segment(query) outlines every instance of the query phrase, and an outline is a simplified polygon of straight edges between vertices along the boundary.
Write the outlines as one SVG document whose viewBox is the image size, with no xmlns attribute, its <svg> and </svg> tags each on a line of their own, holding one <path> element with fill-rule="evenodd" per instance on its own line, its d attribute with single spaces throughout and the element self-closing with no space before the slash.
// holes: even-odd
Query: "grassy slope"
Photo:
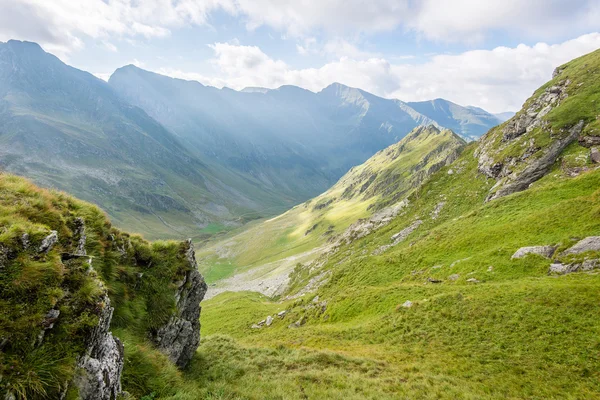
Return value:
<svg viewBox="0 0 600 400">
<path fill-rule="evenodd" d="M 100 310 L 105 306 L 104 295 L 107 290 L 114 310 L 112 325 L 125 338 L 145 346 L 138 358 L 132 357 L 128 347 L 124 375 L 124 389 L 140 397 L 149 392 L 151 385 L 139 377 L 139 371 L 151 358 L 163 360 L 159 368 L 174 368 L 145 341 L 148 332 L 164 324 L 175 310 L 174 283 L 186 272 L 185 249 L 179 243 L 171 242 L 148 243 L 139 236 L 126 234 L 114 228 L 100 209 L 59 192 L 41 190 L 25 179 L 0 173 L 0 343 L 0 393 L 3 397 L 8 389 L 19 399 L 56 399 L 64 389 L 65 382 L 70 382 L 76 372 L 76 360 L 85 348 L 85 339 L 97 323 Z M 88 257 L 64 259 L 63 253 L 73 253 L 75 237 L 74 224 L 77 217 L 85 221 L 86 246 L 87 254 L 92 257 L 93 270 L 89 272 Z M 53 328 L 47 330 L 41 345 L 35 345 L 46 314 L 52 308 L 59 310 L 60 315 Z M 39 253 L 38 248 L 51 229 L 58 232 L 58 243 L 46 254 Z M 74 388 L 70 387 L 66 399 L 74 399 L 78 397 Z M 27 232 L 30 245 L 24 248 L 21 237 Z M 143 280 L 138 279 L 143 272 Z"/>
<path fill-rule="evenodd" d="M 284 264 L 277 261 L 306 252 L 323 245 L 334 235 L 342 232 L 351 224 L 360 218 L 370 215 L 372 211 L 399 200 L 404 195 L 410 193 L 431 167 L 462 147 L 463 140 L 449 131 L 440 132 L 434 127 L 419 127 L 398 143 L 379 152 L 362 165 L 353 168 L 329 190 L 321 195 L 296 207 L 282 215 L 253 225 L 241 233 L 206 247 L 198 251 L 202 271 L 209 283 L 238 272 L 273 262 L 273 270 Z M 291 264 L 308 261 L 316 257 L 316 253 L 301 256 Z M 219 257 L 221 252 L 228 253 L 226 257 Z"/>
<path fill-rule="evenodd" d="M 222 394 L 222 398 L 450 398 L 473 399 L 528 398 L 535 399 L 558 398 L 587 399 L 600 397 L 600 324 L 598 320 L 600 275 L 596 272 L 548 276 L 549 260 L 533 255 L 514 261 L 510 256 L 521 246 L 559 244 L 563 249 L 578 238 L 600 234 L 600 170 L 591 168 L 588 150 L 574 143 L 564 153 L 550 173 L 524 191 L 484 204 L 485 197 L 495 182 L 477 172 L 477 160 L 472 156 L 478 144 L 473 142 L 452 166 L 444 168 L 410 196 L 409 210 L 381 230 L 342 248 L 322 268 L 333 271 L 329 283 L 319 290 L 319 300 L 328 302 L 325 312 L 311 305 L 314 294 L 295 301 L 277 301 L 250 293 L 226 293 L 207 301 L 203 307 L 203 334 L 209 336 L 201 347 L 199 359 L 213 360 L 208 352 L 220 348 L 219 359 L 202 376 L 214 376 L 206 385 Z M 581 92 L 570 92 L 569 100 L 547 116 L 561 126 L 562 106 L 577 109 L 572 119 L 590 121 L 585 131 L 594 133 L 595 117 L 599 114 L 598 103 L 590 101 L 600 90 L 587 91 L 596 84 L 595 73 L 600 51 L 566 65 L 564 73 L 584 83 Z M 418 217 L 424 223 L 402 243 L 375 257 L 371 253 Z M 283 320 L 276 318 L 272 327 L 255 330 L 248 326 L 283 309 L 290 310 Z M 285 368 L 291 354 L 314 355 L 311 362 L 298 368 Z M 574 166 L 589 168 L 573 178 L 564 168 Z M 430 215 L 442 199 L 447 202 L 435 220 Z M 304 316 L 307 324 L 295 330 L 287 327 Z M 225 373 L 225 368 L 237 368 L 236 378 Z M 407 299 L 415 302 L 411 308 L 400 307 Z M 363 366 L 357 370 L 347 366 L 356 362 Z M 430 277 L 443 281 L 437 284 L 427 282 Z M 456 273 L 460 277 L 454 281 L 447 278 Z M 235 341 L 218 336 L 228 333 Z M 468 283 L 468 278 L 476 278 L 480 283 Z M 254 355 L 242 359 L 239 354 Z"/>
</svg>

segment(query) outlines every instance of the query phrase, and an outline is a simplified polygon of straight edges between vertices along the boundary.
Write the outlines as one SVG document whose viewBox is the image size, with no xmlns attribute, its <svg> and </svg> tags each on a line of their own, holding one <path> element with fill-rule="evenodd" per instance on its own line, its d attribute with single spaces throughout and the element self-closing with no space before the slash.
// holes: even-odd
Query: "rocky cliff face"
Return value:
<svg viewBox="0 0 600 400">
<path fill-rule="evenodd" d="M 207 286 L 202 276 L 199 272 L 191 240 L 187 239 L 185 254 L 189 269 L 181 280 L 176 282 L 177 289 L 174 294 L 177 302 L 177 309 L 176 314 L 172 316 L 168 323 L 158 329 L 153 339 L 157 347 L 166 354 L 173 363 L 182 368 L 186 366 L 195 353 L 200 341 L 200 313 L 201 309 L 199 305 L 207 291 Z"/>
<path fill-rule="evenodd" d="M 110 305 L 110 300 L 106 294 L 103 298 L 103 305 L 101 309 L 98 324 L 92 331 L 88 339 L 88 343 L 85 352 L 81 357 L 77 365 L 80 370 L 73 381 L 82 399 L 93 400 L 116 400 L 121 393 L 121 377 L 124 361 L 124 347 L 121 341 L 112 335 L 109 329 L 114 309 Z"/>
</svg>

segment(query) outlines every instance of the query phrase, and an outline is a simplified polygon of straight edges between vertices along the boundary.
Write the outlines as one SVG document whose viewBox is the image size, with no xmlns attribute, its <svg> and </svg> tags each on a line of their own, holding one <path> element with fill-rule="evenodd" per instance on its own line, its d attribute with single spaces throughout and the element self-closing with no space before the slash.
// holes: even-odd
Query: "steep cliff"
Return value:
<svg viewBox="0 0 600 400">
<path fill-rule="evenodd" d="M 124 343 L 110 332 L 112 328 L 141 339 L 152 336 L 158 349 L 167 355 L 177 366 L 184 367 L 193 356 L 200 340 L 199 324 L 200 304 L 206 290 L 206 284 L 198 271 L 191 242 L 147 242 L 140 237 L 122 232 L 114 228 L 99 209 L 61 193 L 42 190 L 25 180 L 11 175 L 0 174 L 0 392 L 3 399 L 65 399 L 113 400 L 129 389 L 120 382 L 127 359 Z M 135 368 L 135 362 L 130 361 L 127 368 Z"/>
</svg>

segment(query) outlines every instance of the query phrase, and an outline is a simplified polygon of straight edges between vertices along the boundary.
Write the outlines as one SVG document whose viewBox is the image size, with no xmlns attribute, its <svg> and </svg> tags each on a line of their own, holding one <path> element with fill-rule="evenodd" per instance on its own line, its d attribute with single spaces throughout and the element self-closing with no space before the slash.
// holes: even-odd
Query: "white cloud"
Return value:
<svg viewBox="0 0 600 400">
<path fill-rule="evenodd" d="M 372 0 L 367 2 L 362 0 L 236 0 L 235 10 L 246 17 L 248 29 L 253 29 L 263 24 L 296 36 L 301 36 L 318 29 L 341 34 L 351 32 L 378 32 L 402 28 L 414 31 L 426 38 L 444 42 L 461 41 L 476 43 L 492 31 L 503 30 L 540 39 L 550 39 L 576 30 L 580 32 L 600 29 L 600 3 L 596 0 L 451 0 Z"/>
<path fill-rule="evenodd" d="M 425 38 L 438 41 L 458 41 L 476 43 L 491 32 L 503 31 L 540 40 L 548 40 L 567 33 L 600 30 L 600 2 L 596 0 L 452 0 L 302 0 L 50 0 L 0 0 L 0 41 L 12 38 L 36 41 L 49 51 L 64 54 L 82 48 L 85 38 L 106 39 L 117 38 L 127 40 L 138 36 L 147 38 L 168 36 L 173 29 L 185 26 L 207 24 L 215 10 L 223 10 L 244 20 L 249 30 L 265 25 L 281 32 L 284 37 L 312 37 L 322 34 L 326 37 L 350 37 L 362 32 L 367 34 L 398 29 L 413 31 Z M 297 51 L 309 51 L 302 43 Z"/>
<path fill-rule="evenodd" d="M 47 50 L 62 55 L 81 48 L 86 37 L 106 39 L 111 37 L 128 38 L 139 36 L 147 38 L 168 36 L 170 29 L 192 24 L 206 24 L 209 13 L 218 8 L 222 8 L 234 12 L 230 0 L 141 0 L 0 0 L 0 40 L 17 39 L 35 41 L 39 43 Z"/>
<path fill-rule="evenodd" d="M 486 34 L 495 30 L 502 30 L 532 37 L 549 39 L 578 30 L 585 31 L 600 29 L 600 3 L 596 0 L 491 0 L 456 0 L 450 1 L 424 0 L 416 3 L 410 18 L 406 20 L 406 26 L 430 39 L 441 41 L 463 41 L 475 43 L 483 39 Z"/>
<path fill-rule="evenodd" d="M 549 45 L 541 42 L 533 46 L 520 45 L 514 48 L 500 47 L 490 50 L 476 50 L 454 55 L 434 55 L 424 63 L 393 63 L 383 58 L 377 57 L 361 60 L 345 57 L 317 68 L 295 69 L 280 60 L 272 59 L 257 47 L 223 43 L 211 45 L 216 54 L 212 61 L 217 73 L 213 76 L 186 73 L 181 71 L 164 69 L 157 72 L 180 78 L 198 80 L 202 83 L 220 87 L 226 86 L 238 89 L 249 86 L 259 86 L 275 88 L 285 84 L 292 84 L 316 91 L 334 82 L 360 88 L 384 97 L 413 101 L 427 100 L 440 97 L 465 105 L 476 105 L 493 112 L 518 110 L 535 89 L 549 79 L 554 68 L 574 58 L 600 48 L 600 33 L 592 33 L 559 44 Z"/>
</svg>

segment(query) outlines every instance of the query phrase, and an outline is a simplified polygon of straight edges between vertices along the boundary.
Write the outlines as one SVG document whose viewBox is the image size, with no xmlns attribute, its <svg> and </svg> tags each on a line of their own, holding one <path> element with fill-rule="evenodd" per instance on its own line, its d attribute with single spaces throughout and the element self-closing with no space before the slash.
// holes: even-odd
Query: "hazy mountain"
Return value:
<svg viewBox="0 0 600 400">
<path fill-rule="evenodd" d="M 180 236 L 195 232 L 210 223 L 234 220 L 240 213 L 266 206 L 255 201 L 261 197 L 255 194 L 252 199 L 243 194 L 248 184 L 239 177 L 216 172 L 193 156 L 177 138 L 142 110 L 123 101 L 106 83 L 87 73 L 68 66 L 33 43 L 10 41 L 0 45 L 0 166 L 6 170 L 31 177 L 40 184 L 65 190 L 100 205 L 119 223 L 154 236 Z M 265 194 L 262 200 L 266 203 L 270 198 Z"/>
<path fill-rule="evenodd" d="M 291 85 L 274 90 L 251 88 L 240 91 L 208 87 L 196 82 L 170 78 L 131 66 L 117 69 L 108 83 L 128 101 L 140 107 L 191 146 L 202 160 L 211 160 L 257 179 L 264 185 L 286 196 L 290 196 L 300 201 L 324 191 L 351 167 L 362 162 L 379 150 L 397 141 L 417 125 L 434 122 L 400 102 L 383 99 L 360 90 L 334 83 L 317 94 Z"/>
<path fill-rule="evenodd" d="M 465 107 L 456 104 L 450 101 L 442 99 L 434 99 L 436 100 L 417 102 L 409 102 L 408 105 L 420 113 L 434 120 L 440 125 L 452 130 L 457 133 L 466 138 L 474 140 L 484 134 L 491 128 L 497 125 L 502 121 L 497 117 L 480 108 L 471 106 Z"/>
<path fill-rule="evenodd" d="M 180 138 L 205 162 L 214 162 L 255 179 L 278 195 L 300 202 L 326 190 L 350 168 L 363 162 L 378 151 L 400 140 L 416 126 L 433 124 L 439 127 L 459 127 L 459 131 L 472 138 L 500 122 L 485 111 L 479 112 L 452 104 L 452 114 L 444 115 L 439 120 L 402 101 L 381 98 L 362 90 L 335 83 L 316 93 L 293 86 L 283 86 L 277 89 L 247 88 L 241 91 L 208 87 L 196 82 L 167 77 L 129 65 L 119 69 L 111 76 L 109 83 L 125 100 L 143 109 Z"/>
<path fill-rule="evenodd" d="M 432 124 L 441 127 L 474 119 L 465 112 L 435 119 L 403 101 L 384 99 L 359 89 L 333 84 L 317 93 L 293 86 L 284 86 L 277 89 L 251 88 L 241 91 L 208 87 L 196 82 L 174 79 L 129 66 L 116 70 L 108 84 L 87 73 L 68 66 L 33 43 L 11 41 L 0 45 L 0 166 L 6 170 L 31 177 L 39 184 L 68 191 L 102 206 L 119 225 L 153 236 L 189 236 L 205 228 L 209 232 L 255 217 L 273 215 L 326 190 L 353 166 L 360 164 L 377 152 L 401 139 L 416 126 Z"/>
</svg>

